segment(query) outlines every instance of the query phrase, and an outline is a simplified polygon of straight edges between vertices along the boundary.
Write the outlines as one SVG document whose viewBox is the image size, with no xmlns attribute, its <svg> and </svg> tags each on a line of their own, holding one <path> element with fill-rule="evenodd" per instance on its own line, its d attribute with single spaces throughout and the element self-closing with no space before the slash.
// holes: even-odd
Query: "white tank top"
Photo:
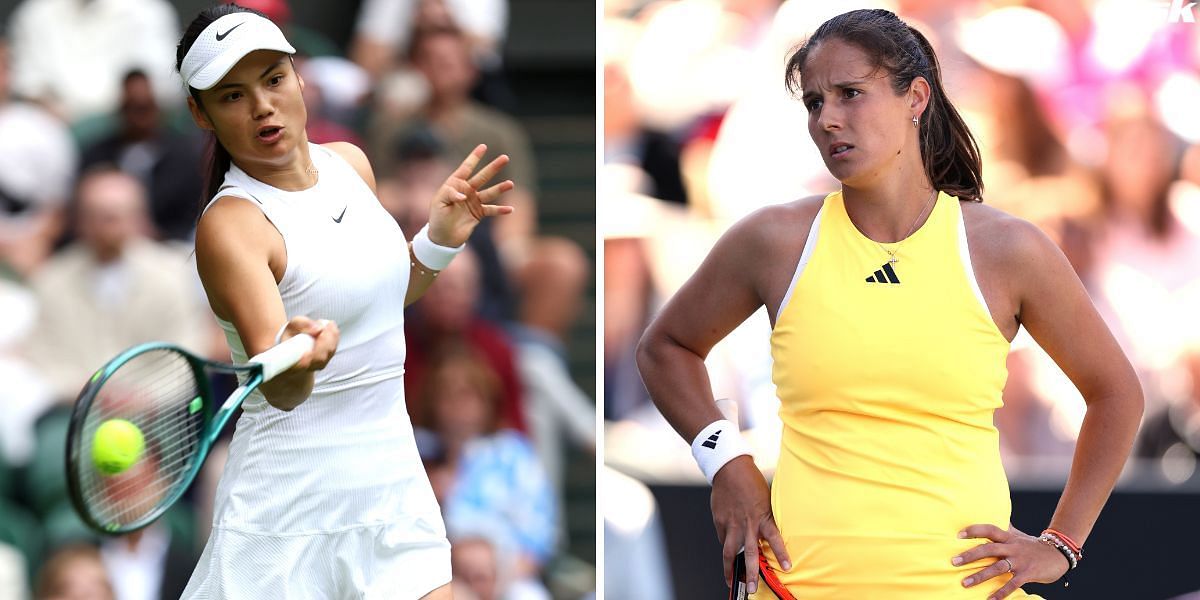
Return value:
<svg viewBox="0 0 1200 600">
<path fill-rule="evenodd" d="M 405 351 L 403 332 L 403 311 L 410 266 L 407 243 L 402 231 L 355 170 L 339 156 L 322 146 L 310 144 L 310 156 L 319 173 L 317 184 L 305 190 L 291 192 L 274 188 L 251 177 L 232 164 L 216 197 L 234 196 L 250 200 L 265 214 L 282 236 L 286 247 L 286 270 L 278 286 L 288 318 L 301 316 L 336 321 L 341 336 L 335 357 L 324 370 L 316 372 L 314 393 L 364 385 L 376 379 L 402 376 Z M 226 334 L 235 362 L 242 363 L 249 357 L 232 323 L 218 319 Z M 260 411 L 265 400 L 257 393 L 244 404 L 245 411 Z"/>
<path fill-rule="evenodd" d="M 242 197 L 259 208 L 283 236 L 288 264 L 278 288 L 288 317 L 301 316 L 335 321 L 341 331 L 338 349 L 326 368 L 316 373 L 313 394 L 293 411 L 285 412 L 270 406 L 258 392 L 244 402 L 214 505 L 214 527 L 253 533 L 313 534 L 340 531 L 359 526 L 403 522 L 411 530 L 415 518 L 429 534 L 445 536 L 441 518 L 418 455 L 405 404 L 402 374 L 405 355 L 403 311 L 411 264 L 404 234 L 352 166 L 329 149 L 310 143 L 311 158 L 320 175 L 317 185 L 295 193 L 273 188 L 232 165 L 217 196 Z M 243 343 L 232 324 L 218 318 L 237 364 L 247 359 Z"/>
</svg>

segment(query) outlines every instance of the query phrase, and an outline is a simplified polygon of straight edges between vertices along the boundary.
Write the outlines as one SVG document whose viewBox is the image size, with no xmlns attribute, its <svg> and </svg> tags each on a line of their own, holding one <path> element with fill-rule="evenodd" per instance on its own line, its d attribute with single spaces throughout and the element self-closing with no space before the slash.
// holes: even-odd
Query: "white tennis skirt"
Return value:
<svg viewBox="0 0 1200 600">
<path fill-rule="evenodd" d="M 212 532 L 182 598 L 189 599 L 273 600 L 416 599 L 451 581 L 450 546 L 436 499 L 418 456 L 403 401 L 403 380 L 397 377 L 366 387 L 335 392 L 314 391 L 312 397 L 288 414 L 258 403 L 240 416 L 215 499 Z"/>
<path fill-rule="evenodd" d="M 206 545 L 200 562 L 183 594 L 182 599 L 286 599 L 291 600 L 416 599 L 451 581 L 450 546 L 444 537 L 413 543 L 403 541 L 413 533 L 394 526 L 380 525 L 333 533 L 291 536 L 269 536 L 214 529 Z"/>
</svg>

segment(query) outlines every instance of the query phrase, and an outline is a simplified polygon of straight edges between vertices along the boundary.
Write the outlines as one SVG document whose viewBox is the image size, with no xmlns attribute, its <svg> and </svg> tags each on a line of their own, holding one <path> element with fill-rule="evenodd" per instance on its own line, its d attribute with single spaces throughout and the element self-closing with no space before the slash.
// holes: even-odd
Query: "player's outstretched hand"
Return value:
<svg viewBox="0 0 1200 600">
<path fill-rule="evenodd" d="M 711 502 L 714 524 L 723 549 L 722 555 L 727 586 L 732 584 L 734 559 L 743 545 L 745 553 L 747 591 L 752 593 L 757 589 L 759 570 L 759 548 L 760 538 L 766 540 L 784 570 L 791 569 L 790 559 L 772 514 L 769 489 L 763 476 L 749 456 L 740 456 L 727 463 L 714 475 Z"/>
<path fill-rule="evenodd" d="M 291 318 L 280 338 L 281 342 L 301 333 L 307 333 L 314 338 L 313 348 L 302 357 L 291 370 L 296 371 L 317 371 L 323 369 L 335 354 L 340 338 L 340 332 L 337 326 L 333 321 L 323 320 L 314 320 L 304 316 L 299 316 Z"/>
<path fill-rule="evenodd" d="M 495 204 L 501 195 L 513 189 L 515 185 L 510 179 L 489 187 L 484 187 L 509 161 L 508 155 L 500 155 L 476 173 L 472 174 L 486 152 L 486 145 L 480 144 L 466 158 L 439 189 L 431 203 L 429 222 L 429 239 L 436 244 L 455 248 L 465 243 L 479 222 L 485 217 L 498 216 L 513 213 L 513 207 Z"/>
</svg>

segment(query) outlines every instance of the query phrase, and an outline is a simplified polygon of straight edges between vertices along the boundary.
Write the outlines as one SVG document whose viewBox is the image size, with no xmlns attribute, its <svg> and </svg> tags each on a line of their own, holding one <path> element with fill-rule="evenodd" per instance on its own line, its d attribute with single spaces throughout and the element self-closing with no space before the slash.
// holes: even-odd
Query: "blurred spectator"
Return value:
<svg viewBox="0 0 1200 600">
<path fill-rule="evenodd" d="M 0 542 L 0 600 L 23 600 L 28 597 L 28 587 L 26 575 L 26 566 L 24 558 L 19 552 L 7 544 Z"/>
<path fill-rule="evenodd" d="M 453 537 L 462 532 L 488 531 L 513 559 L 511 567 L 503 570 L 517 580 L 536 580 L 541 568 L 554 552 L 558 539 L 558 507 L 542 466 L 528 441 L 518 432 L 502 427 L 499 412 L 500 381 L 484 359 L 465 347 L 443 349 L 431 367 L 421 400 L 430 416 L 430 428 L 437 437 L 438 446 L 433 453 L 442 456 L 443 464 L 440 468 L 455 473 L 443 505 L 448 530 Z"/>
<path fill-rule="evenodd" d="M 1109 323 L 1139 372 L 1147 393 L 1147 414 L 1153 414 L 1162 407 L 1163 375 L 1178 362 L 1180 348 L 1191 340 L 1180 337 L 1194 335 L 1193 330 L 1179 325 L 1195 318 L 1195 309 L 1185 292 L 1200 282 L 1200 275 L 1194 267 L 1200 259 L 1200 233 L 1178 217 L 1184 188 L 1176 183 L 1182 146 L 1159 121 L 1147 115 L 1115 118 L 1107 127 L 1108 153 L 1102 172 L 1104 224 L 1096 251 L 1096 273 L 1099 295 L 1110 310 Z"/>
<path fill-rule="evenodd" d="M 396 195 L 387 199 L 381 198 L 407 235 L 411 237 L 428 221 L 430 200 L 446 179 L 446 173 L 452 172 L 456 165 L 448 154 L 445 140 L 431 126 L 413 126 L 396 138 L 391 151 L 394 160 L 388 167 L 388 179 L 397 185 Z M 480 228 L 491 221 L 483 220 Z"/>
<path fill-rule="evenodd" d="M 115 538 L 105 539 L 100 548 L 102 558 L 119 600 L 171 600 L 181 597 L 198 559 L 190 540 L 174 533 L 163 519 L 144 529 Z"/>
<path fill-rule="evenodd" d="M 1135 452 L 1136 456 L 1155 460 L 1165 477 L 1176 483 L 1188 480 L 1195 474 L 1198 460 L 1200 460 L 1200 340 L 1195 340 L 1183 360 L 1185 367 L 1183 381 L 1179 387 L 1178 394 L 1172 396 L 1159 412 L 1148 417 L 1141 430 Z"/>
<path fill-rule="evenodd" d="M 456 165 L 480 143 L 487 144 L 490 155 L 508 154 L 511 160 L 502 176 L 513 180 L 518 186 L 506 195 L 508 202 L 517 208 L 516 212 L 498 221 L 495 226 L 497 244 L 503 249 L 529 238 L 535 228 L 536 214 L 534 202 L 537 186 L 536 168 L 527 135 L 512 117 L 473 100 L 469 93 L 479 77 L 479 71 L 471 61 L 466 39 L 460 31 L 450 26 L 416 30 L 409 48 L 409 60 L 420 77 L 410 84 L 424 89 L 425 93 L 418 91 L 402 105 L 398 105 L 394 94 L 383 94 L 370 131 L 369 148 L 373 156 L 385 163 L 392 163 L 390 152 L 397 138 L 412 128 L 431 127 L 446 146 L 445 154 Z"/>
<path fill-rule="evenodd" d="M 645 121 L 650 128 L 668 131 L 682 131 L 706 116 L 724 112 L 746 89 L 756 71 L 747 67 L 756 50 L 765 39 L 780 3 L 776 0 L 658 0 L 636 15 L 643 29 L 629 51 L 628 74 Z"/>
<path fill-rule="evenodd" d="M 594 453 L 596 444 L 595 404 L 586 393 L 575 384 L 567 369 L 564 352 L 554 340 L 531 340 L 531 333 L 516 337 L 517 365 L 524 389 L 526 426 L 540 460 L 547 473 L 552 489 L 561 494 L 566 469 L 567 441 L 589 453 Z"/>
<path fill-rule="evenodd" d="M 452 572 L 455 579 L 460 581 L 480 600 L 498 600 L 499 592 L 497 558 L 490 542 L 482 538 L 459 538 L 452 543 Z"/>
<path fill-rule="evenodd" d="M 346 86 L 344 82 L 354 76 L 341 72 L 341 68 L 350 64 L 340 59 L 327 58 L 323 59 L 301 59 L 296 61 L 296 68 L 305 83 L 302 93 L 308 113 L 306 131 L 310 143 L 321 144 L 337 141 L 348 142 L 360 147 L 364 144 L 357 133 L 342 123 L 350 117 L 344 114 L 349 107 L 332 104 L 327 101 L 326 85 L 335 86 L 333 92 L 339 91 Z"/>
<path fill-rule="evenodd" d="M 517 374 L 513 349 L 506 335 L 496 326 L 477 317 L 475 311 L 480 295 L 480 274 L 478 260 L 472 252 L 462 252 L 439 276 L 438 280 L 413 307 L 414 318 L 405 318 L 405 334 L 408 341 L 405 368 L 406 398 L 420 398 L 429 385 L 433 358 L 447 346 L 466 345 L 484 357 L 500 382 L 497 419 L 502 426 L 519 430 L 525 430 L 525 417 L 522 402 L 522 387 Z M 408 407 L 412 422 L 417 425 L 426 425 L 432 417 L 421 402 L 409 402 Z"/>
<path fill-rule="evenodd" d="M 537 180 L 535 163 L 527 135 L 513 118 L 472 99 L 470 93 L 480 73 L 471 60 L 467 37 L 457 28 L 442 26 L 415 31 L 407 52 L 412 65 L 428 85 L 428 97 L 416 109 L 416 114 L 408 114 L 385 107 L 376 116 L 377 123 L 371 129 L 370 149 L 377 160 L 386 160 L 396 137 L 407 128 L 422 123 L 428 123 L 446 143 L 446 153 L 456 165 L 480 143 L 487 144 L 490 155 L 507 154 L 512 159 L 503 176 L 516 182 L 517 188 L 507 196 L 518 196 L 509 201 L 520 210 L 509 217 L 516 217 L 530 230 L 536 220 L 531 208 L 526 208 L 536 194 Z M 503 223 L 513 221 L 507 217 L 497 227 L 512 227 Z"/>
<path fill-rule="evenodd" d="M 645 484 L 610 467 L 604 467 L 598 487 L 603 495 L 600 505 L 604 507 L 604 530 L 605 584 L 606 596 L 611 598 L 649 600 L 667 600 L 673 597 L 669 566 L 658 505 L 653 494 Z"/>
<path fill-rule="evenodd" d="M 783 59 L 787 51 L 773 47 L 771 35 L 780 5 L 779 0 L 728 0 L 721 2 L 702 0 L 681 0 L 663 4 L 662 9 L 648 12 L 645 22 L 646 33 L 629 55 L 628 70 L 631 81 L 636 81 L 635 95 L 650 127 L 675 134 L 680 144 L 680 166 L 692 209 L 699 214 L 720 214 L 716 198 L 705 181 L 711 172 L 720 172 L 716 143 L 724 129 L 734 101 L 753 86 L 761 71 L 745 67 L 755 57 L 774 51 L 773 58 Z M 754 205 L 753 196 L 743 188 L 735 192 L 737 198 L 725 198 L 727 202 Z M 763 179 L 745 174 L 754 167 L 739 165 L 734 167 L 742 181 Z M 787 188 L 778 184 L 782 172 L 762 170 L 757 173 L 772 173 L 775 194 Z M 752 148 L 769 149 L 771 145 L 752 142 Z M 813 13 L 813 3 L 804 3 L 805 12 Z M 796 170 L 793 162 L 785 171 L 790 176 Z"/>
<path fill-rule="evenodd" d="M 160 108 L 145 71 L 135 70 L 127 73 L 122 81 L 117 131 L 94 144 L 83 152 L 82 168 L 86 169 L 102 163 L 112 164 L 139 180 L 149 192 L 150 213 L 160 238 L 182 241 L 190 241 L 196 223 L 203 188 L 199 168 L 202 154 L 198 137 L 175 133 L 165 126 Z"/>
<path fill-rule="evenodd" d="M 55 550 L 42 566 L 37 578 L 35 593 L 35 600 L 115 600 L 113 588 L 105 571 L 99 551 L 95 547 L 88 545 L 69 545 Z"/>
<path fill-rule="evenodd" d="M 541 343 L 565 358 L 564 343 L 579 313 L 583 291 L 592 278 L 591 264 L 577 243 L 564 237 L 540 236 L 531 239 L 528 254 L 519 260 L 513 279 L 520 295 L 519 312 L 512 328 L 518 343 Z"/>
<path fill-rule="evenodd" d="M 990 76 L 989 97 L 993 102 L 992 114 L 998 126 L 991 130 L 997 135 L 995 160 L 1013 162 L 1022 169 L 1023 175 L 1031 177 L 1060 174 L 1070 167 L 1070 157 L 1052 130 L 1030 86 L 1020 78 L 997 72 L 984 70 Z"/>
<path fill-rule="evenodd" d="M 536 170 L 526 134 L 512 117 L 486 107 L 470 98 L 469 91 L 478 74 L 469 57 L 465 38 L 459 30 L 447 26 L 415 31 L 409 58 L 429 84 L 430 96 L 415 115 L 399 119 L 385 111 L 373 129 L 375 156 L 385 155 L 396 135 L 414 127 L 431 127 L 446 144 L 448 156 L 456 163 L 480 143 L 487 144 L 490 154 L 507 154 L 512 161 L 502 176 L 513 180 L 517 187 L 506 195 L 517 211 L 496 221 L 490 232 L 509 276 L 520 296 L 516 323 L 556 340 L 564 339 L 577 314 L 580 298 L 589 273 L 587 259 L 576 244 L 565 239 L 536 236 Z"/>
<path fill-rule="evenodd" d="M 193 281 L 184 255 L 147 239 L 148 221 L 145 191 L 135 178 L 110 167 L 100 167 L 84 173 L 77 187 L 76 224 L 78 240 L 53 257 L 31 282 L 40 306 L 39 320 L 26 345 L 27 355 L 63 399 L 73 398 L 88 376 L 112 357 L 134 344 L 157 340 L 168 341 L 192 349 L 205 348 L 207 328 L 196 301 Z"/>
<path fill-rule="evenodd" d="M 452 542 L 452 571 L 455 579 L 460 581 L 480 600 L 550 600 L 550 594 L 541 585 L 529 585 L 524 582 L 508 582 L 501 564 L 503 560 L 497 549 L 486 537 L 459 537 Z"/>
<path fill-rule="evenodd" d="M 10 53 L 4 39 L 0 37 L 0 274 L 10 272 L 20 278 L 26 277 L 44 261 L 61 229 L 61 205 L 65 202 L 76 168 L 77 152 L 66 127 L 50 114 L 33 104 L 10 99 Z"/>
<path fill-rule="evenodd" d="M 413 32 L 424 26 L 453 24 L 463 30 L 475 61 L 484 65 L 497 64 L 508 24 L 508 0 L 364 0 L 360 10 L 350 53 L 352 59 L 377 80 L 394 65 L 396 59 L 412 42 Z"/>
<path fill-rule="evenodd" d="M 539 339 L 534 329 L 523 330 L 512 342 L 504 331 L 479 317 L 481 272 L 477 256 L 471 251 L 459 257 L 439 275 L 439 280 L 414 307 L 415 318 L 405 320 L 409 341 L 405 380 L 407 397 L 418 398 L 427 381 L 430 358 L 441 348 L 465 342 L 483 355 L 502 381 L 501 416 L 504 426 L 529 433 L 556 492 L 561 489 L 564 465 L 564 442 L 568 439 L 589 450 L 595 449 L 594 403 L 572 382 L 556 341 L 552 339 Z M 420 406 L 409 403 L 409 412 L 415 424 L 426 424 L 429 416 Z"/>
<path fill-rule="evenodd" d="M 18 343 L 26 337 L 33 327 L 37 317 L 37 307 L 35 295 L 24 287 L 0 277 L 0 313 L 6 316 L 0 324 L 0 382 L 4 382 L 0 387 L 0 470 L 6 465 L 23 465 L 28 461 L 34 448 L 33 425 L 38 416 L 53 403 L 54 393 L 34 368 L 18 355 Z M 4 492 L 0 485 L 0 496 Z"/>
<path fill-rule="evenodd" d="M 413 127 L 397 138 L 391 152 L 394 159 L 379 176 L 380 201 L 397 222 L 408 239 L 414 236 L 428 220 L 430 200 L 446 179 L 446 174 L 452 172 L 455 167 L 445 154 L 445 145 L 438 134 L 429 127 Z M 492 221 L 484 219 L 478 227 L 482 227 Z"/>
<path fill-rule="evenodd" d="M 682 178 L 678 141 L 665 134 L 645 129 L 638 118 L 633 96 L 633 90 L 624 66 L 615 62 L 604 65 L 604 154 L 603 161 L 605 165 L 628 165 L 640 169 L 645 178 L 638 191 L 661 200 L 687 205 L 687 195 Z"/>
<path fill-rule="evenodd" d="M 155 93 L 161 100 L 182 98 L 182 90 L 172 68 L 179 31 L 179 19 L 172 5 L 165 0 L 24 0 L 14 11 L 10 20 L 13 60 L 12 89 L 14 94 L 44 103 L 71 123 L 86 117 L 110 113 L 117 108 L 122 76 L 131 69 L 140 69 L 149 74 Z"/>
<path fill-rule="evenodd" d="M 1092 175 L 1083 168 L 1095 165 L 1097 143 L 1088 144 L 1088 152 L 1077 154 L 1072 147 L 1080 144 L 1040 90 L 1060 84 L 1070 69 L 1067 32 L 1047 14 L 1025 7 L 1008 7 L 963 22 L 955 29 L 956 40 L 967 58 L 956 70 L 965 116 L 980 147 L 988 203 L 1045 227 L 1055 227 L 1060 218 L 1076 219 L 1096 214 L 1100 196 Z M 1015 35 L 1029 38 L 1032 42 L 1014 49 L 1009 42 Z M 942 64 L 950 69 L 950 61 L 943 59 Z"/>
<path fill-rule="evenodd" d="M 636 370 L 634 359 L 635 346 L 651 315 L 652 283 L 648 257 L 643 240 L 637 237 L 618 236 L 606 238 L 603 243 L 605 278 L 603 294 L 605 311 L 604 328 L 604 416 L 608 419 L 622 419 L 643 402 L 648 399 Z"/>
<path fill-rule="evenodd" d="M 604 278 L 604 410 L 606 418 L 622 418 L 646 398 L 633 359 L 635 345 L 650 316 L 653 284 L 648 254 L 642 238 L 655 228 L 638 208 L 657 205 L 656 199 L 687 207 L 688 198 L 681 172 L 679 142 L 670 136 L 647 129 L 636 106 L 633 86 L 620 48 L 610 48 L 604 69 L 604 136 L 602 178 L 605 197 L 602 203 L 608 208 L 603 226 Z M 606 23 L 606 33 L 614 39 L 622 34 L 637 36 L 633 25 L 613 18 Z"/>
</svg>

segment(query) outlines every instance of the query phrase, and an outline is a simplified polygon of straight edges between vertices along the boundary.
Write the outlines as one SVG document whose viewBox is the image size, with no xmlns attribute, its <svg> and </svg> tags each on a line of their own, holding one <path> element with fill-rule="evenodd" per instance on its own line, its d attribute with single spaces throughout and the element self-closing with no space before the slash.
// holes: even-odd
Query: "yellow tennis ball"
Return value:
<svg viewBox="0 0 1200 600">
<path fill-rule="evenodd" d="M 144 438 L 140 429 L 129 421 L 122 419 L 111 419 L 102 423 L 96 431 L 92 446 L 92 457 L 95 465 L 101 472 L 111 475 L 121 473 L 133 465 L 141 456 L 144 449 Z"/>
</svg>

